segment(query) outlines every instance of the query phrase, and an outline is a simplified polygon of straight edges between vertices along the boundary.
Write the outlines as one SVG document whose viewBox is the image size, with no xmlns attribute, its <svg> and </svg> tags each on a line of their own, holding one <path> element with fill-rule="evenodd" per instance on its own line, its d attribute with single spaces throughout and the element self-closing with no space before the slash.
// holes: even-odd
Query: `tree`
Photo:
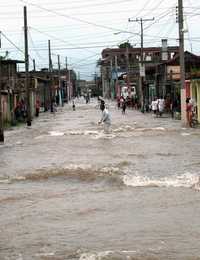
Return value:
<svg viewBox="0 0 200 260">
<path fill-rule="evenodd" d="M 122 43 L 119 45 L 117 46 L 121 49 L 122 48 L 133 48 L 133 47 L 129 42 L 129 41 Z"/>
</svg>

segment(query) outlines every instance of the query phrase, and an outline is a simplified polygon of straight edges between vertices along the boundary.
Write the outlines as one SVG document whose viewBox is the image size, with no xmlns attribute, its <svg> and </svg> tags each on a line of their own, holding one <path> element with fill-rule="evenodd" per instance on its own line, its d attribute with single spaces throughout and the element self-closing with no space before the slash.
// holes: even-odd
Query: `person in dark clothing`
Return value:
<svg viewBox="0 0 200 260">
<path fill-rule="evenodd" d="M 74 99 L 72 102 L 72 107 L 74 112 L 76 110 L 75 105 Z"/>
<path fill-rule="evenodd" d="M 105 101 L 101 99 L 100 102 L 101 102 L 100 105 L 100 110 L 103 111 L 105 107 Z"/>
<path fill-rule="evenodd" d="M 124 100 L 122 104 L 122 114 L 125 114 L 126 108 L 127 107 L 126 100 Z"/>
<path fill-rule="evenodd" d="M 39 116 L 40 108 L 40 102 L 38 98 L 36 101 L 36 107 L 35 116 L 38 117 Z"/>
</svg>

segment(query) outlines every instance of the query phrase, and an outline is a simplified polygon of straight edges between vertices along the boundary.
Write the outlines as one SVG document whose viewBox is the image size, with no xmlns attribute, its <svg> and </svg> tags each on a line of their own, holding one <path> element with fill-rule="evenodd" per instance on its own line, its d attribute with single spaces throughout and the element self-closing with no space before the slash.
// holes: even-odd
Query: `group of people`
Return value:
<svg viewBox="0 0 200 260">
<path fill-rule="evenodd" d="M 126 98 L 123 96 L 121 96 L 117 97 L 117 106 L 119 110 L 121 107 L 122 111 L 122 114 L 125 114 L 126 108 L 129 107 L 137 109 L 139 108 L 138 98 L 137 95 L 135 95 L 131 97 L 127 96 Z"/>
<path fill-rule="evenodd" d="M 27 111 L 26 104 L 24 100 L 25 99 L 20 99 L 17 103 L 15 109 L 14 108 L 15 119 L 18 121 L 24 121 L 27 115 Z"/>
<path fill-rule="evenodd" d="M 162 96 L 159 98 L 154 98 L 151 103 L 151 109 L 153 113 L 157 116 L 159 115 L 161 117 L 164 111 L 165 105 L 165 101 Z"/>
</svg>

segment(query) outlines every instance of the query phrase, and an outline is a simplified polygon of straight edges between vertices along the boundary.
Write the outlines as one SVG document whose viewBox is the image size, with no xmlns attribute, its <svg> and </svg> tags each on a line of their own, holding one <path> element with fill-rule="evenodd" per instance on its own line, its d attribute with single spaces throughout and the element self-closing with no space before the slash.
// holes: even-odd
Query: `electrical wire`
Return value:
<svg viewBox="0 0 200 260">
<path fill-rule="evenodd" d="M 22 50 L 11 40 L 1 31 L 1 35 L 12 45 L 20 52 L 24 54 L 25 54 L 23 50 Z"/>
<path fill-rule="evenodd" d="M 77 45 L 70 43 L 64 40 L 52 35 L 48 33 L 43 32 L 33 27 L 30 27 L 31 29 L 36 31 L 49 37 L 56 40 L 75 47 L 73 48 L 76 49 Z M 92 51 L 87 50 L 90 52 Z M 72 47 L 71 49 L 73 49 Z M 79 47 L 78 49 L 80 49 Z"/>
<path fill-rule="evenodd" d="M 80 22 L 86 24 L 93 25 L 91 26 L 102 28 L 113 31 L 120 31 L 120 29 L 119 28 L 115 28 L 108 26 L 98 24 L 91 22 L 78 18 L 76 18 L 72 16 L 66 14 L 60 13 L 56 11 L 50 10 L 52 9 L 45 8 L 41 6 L 36 4 L 30 3 L 24 0 L 19 0 L 20 2 L 27 3 L 29 5 L 34 6 L 47 12 L 52 13 L 65 18 L 77 21 L 78 22 Z M 135 35 L 138 35 L 138 33 L 135 33 Z"/>
<path fill-rule="evenodd" d="M 31 41 L 32 45 L 34 49 L 34 51 L 40 60 L 45 60 L 45 58 L 41 56 L 39 52 L 37 50 L 34 43 L 31 35 L 30 30 L 28 30 L 29 38 Z"/>
</svg>

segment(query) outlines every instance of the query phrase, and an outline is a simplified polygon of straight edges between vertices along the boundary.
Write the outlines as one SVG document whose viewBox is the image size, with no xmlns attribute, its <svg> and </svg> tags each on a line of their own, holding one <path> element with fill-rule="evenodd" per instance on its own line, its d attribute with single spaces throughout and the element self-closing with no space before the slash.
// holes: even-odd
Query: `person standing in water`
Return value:
<svg viewBox="0 0 200 260">
<path fill-rule="evenodd" d="M 100 121 L 98 122 L 99 124 L 104 123 L 104 133 L 108 133 L 110 132 L 111 122 L 111 118 L 110 114 L 108 110 L 105 106 L 106 105 L 103 105 L 101 111 L 102 109 L 102 116 Z"/>
</svg>

